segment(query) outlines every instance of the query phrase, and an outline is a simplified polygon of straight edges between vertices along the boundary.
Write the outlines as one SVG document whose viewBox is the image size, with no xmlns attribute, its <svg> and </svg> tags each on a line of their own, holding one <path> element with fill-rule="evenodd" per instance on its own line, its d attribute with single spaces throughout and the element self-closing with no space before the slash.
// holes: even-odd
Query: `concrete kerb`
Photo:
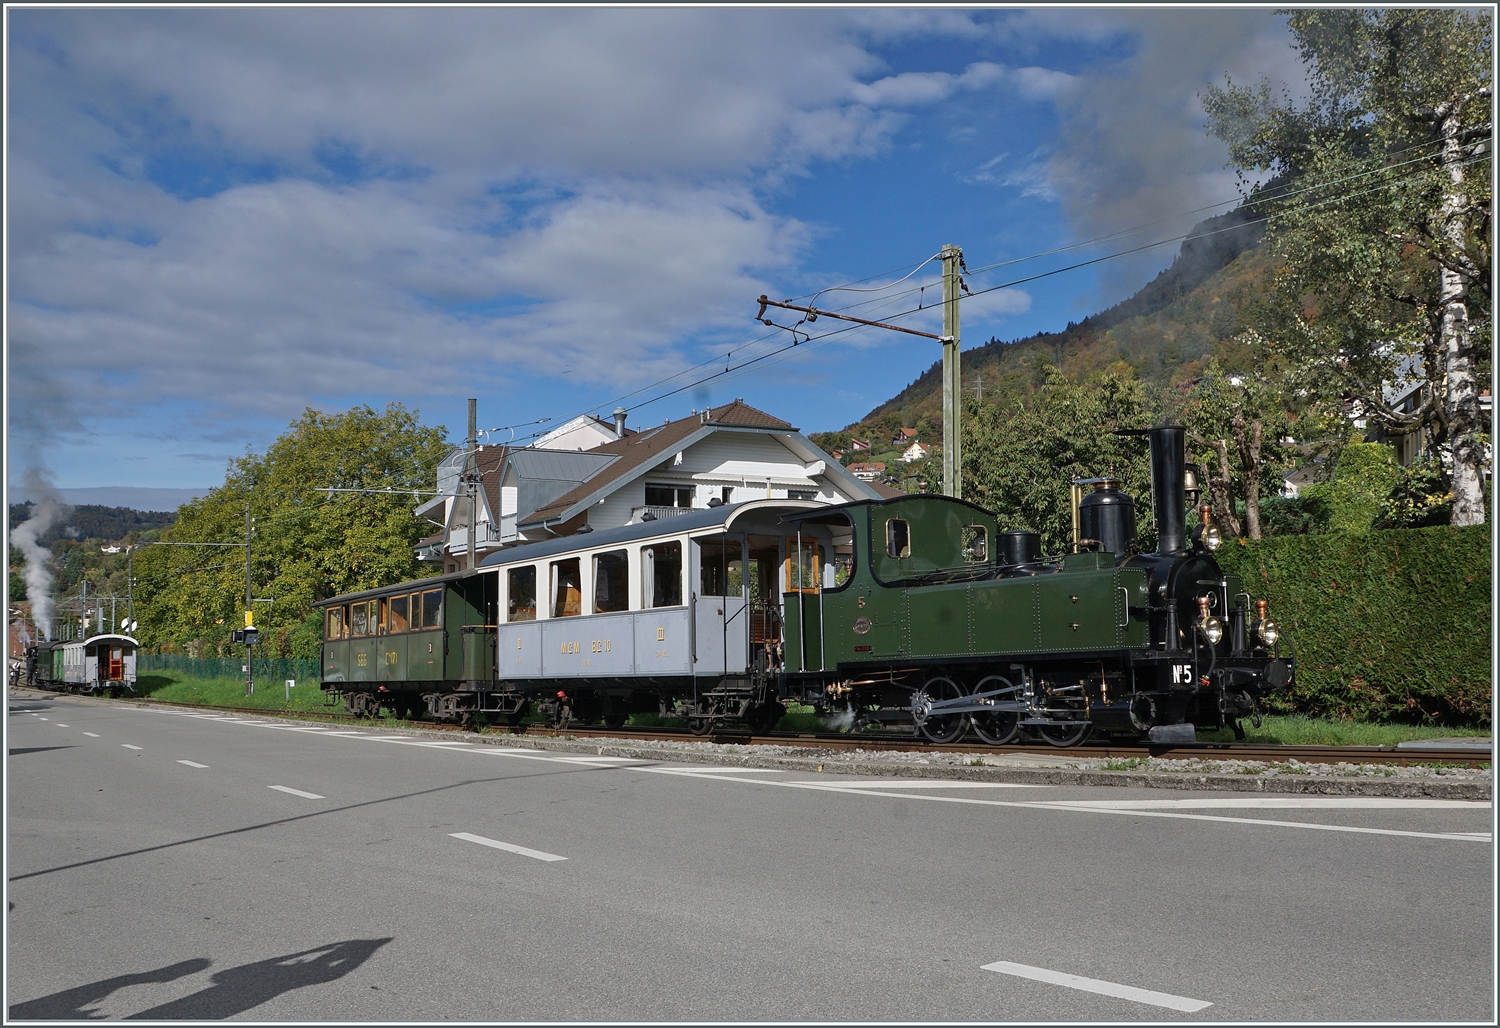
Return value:
<svg viewBox="0 0 1500 1028">
<path fill-rule="evenodd" d="M 678 749 L 606 738 L 538 738 L 470 732 L 461 738 L 470 743 L 584 755 L 609 756 L 656 762 L 677 762 L 817 773 L 1064 786 L 1099 786 L 1196 791 L 1224 791 L 1272 794 L 1298 794 L 1491 801 L 1493 781 L 1432 778 L 1372 778 L 1317 774 L 1277 775 L 1123 771 L 1073 768 L 1030 768 L 918 763 L 892 760 L 882 752 L 827 751 L 817 756 L 790 756 L 753 752 L 762 747 L 734 743 L 735 750 Z M 455 739 L 453 732 L 411 727 L 381 728 L 382 732 Z M 307 723 L 292 712 L 267 711 L 256 715 L 272 720 Z M 177 705 L 140 700 L 128 701 L 146 710 Z M 123 702 L 73 695 L 68 698 L 111 706 Z M 41 692 L 36 697 L 52 697 L 56 694 Z"/>
<path fill-rule="evenodd" d="M 1068 768 L 1030 768 L 918 763 L 892 760 L 880 751 L 853 753 L 841 749 L 807 757 L 754 752 L 775 747 L 731 743 L 734 749 L 680 749 L 581 735 L 574 738 L 526 737 L 475 733 L 464 736 L 465 741 L 524 749 L 627 758 L 645 761 L 678 762 L 817 773 L 1062 786 L 1102 786 L 1207 791 L 1445 799 L 1490 801 L 1493 787 L 1489 780 L 1379 779 L 1332 775 L 1274 775 L 1120 771 Z M 451 733 L 416 728 L 405 730 L 452 739 Z"/>
</svg>

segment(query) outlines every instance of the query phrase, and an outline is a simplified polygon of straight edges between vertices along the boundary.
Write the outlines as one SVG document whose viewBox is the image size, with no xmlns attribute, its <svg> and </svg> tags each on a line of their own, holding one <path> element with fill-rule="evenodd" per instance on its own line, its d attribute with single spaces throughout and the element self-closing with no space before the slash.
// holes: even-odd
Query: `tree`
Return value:
<svg viewBox="0 0 1500 1028">
<path fill-rule="evenodd" d="M 1119 429 L 1141 429 L 1152 422 L 1145 390 L 1127 366 L 1119 365 L 1077 384 L 1052 365 L 1044 365 L 1045 382 L 1028 400 L 999 406 L 972 396 L 965 397 L 963 419 L 963 468 L 964 498 L 995 511 L 1002 530 L 1024 528 L 1040 532 L 1044 553 L 1064 553 L 1071 541 L 1070 481 L 1109 475 L 1120 480 L 1121 487 L 1136 503 L 1137 530 L 1144 542 L 1152 535 L 1149 451 L 1143 439 L 1113 434 Z"/>
<path fill-rule="evenodd" d="M 1451 458 L 1452 522 L 1459 525 L 1484 522 L 1483 480 L 1489 431 L 1478 401 L 1479 383 L 1489 372 L 1491 341 L 1489 277 L 1491 82 L 1492 43 L 1488 13 L 1450 9 L 1322 10 L 1293 11 L 1288 19 L 1313 89 L 1304 107 L 1272 94 L 1271 86 L 1209 88 L 1204 99 L 1211 133 L 1229 143 L 1231 162 L 1241 173 L 1274 171 L 1269 187 L 1250 186 L 1249 197 L 1258 210 L 1272 216 L 1272 244 L 1283 265 L 1277 279 L 1278 315 L 1261 328 L 1314 376 L 1341 389 L 1366 414 L 1394 431 L 1428 430 Z M 1392 408 L 1381 384 L 1397 380 L 1403 366 L 1415 362 L 1429 384 L 1426 402 L 1413 412 Z"/>
<path fill-rule="evenodd" d="M 1228 537 L 1262 538 L 1261 501 L 1263 495 L 1276 496 L 1283 475 L 1295 465 L 1295 456 L 1283 443 L 1297 425 L 1301 432 L 1322 435 L 1327 418 L 1319 403 L 1299 391 L 1295 379 L 1289 379 L 1286 365 L 1267 351 L 1264 338 L 1250 331 L 1237 339 L 1253 356 L 1244 371 L 1227 372 L 1213 359 L 1175 412 L 1187 429 L 1190 455 L 1204 471 L 1209 502 L 1216 525 Z M 1243 530 L 1237 512 L 1239 498 L 1244 500 L 1245 518 Z"/>
<path fill-rule="evenodd" d="M 309 409 L 261 455 L 251 453 L 232 461 L 224 485 L 180 509 L 177 524 L 162 534 L 165 542 L 244 543 L 246 507 L 253 519 L 251 579 L 255 597 L 273 600 L 255 607 L 256 624 L 279 656 L 303 645 L 311 604 L 330 596 L 432 574 L 431 568 L 416 561 L 413 546 L 430 529 L 412 514 L 415 490 L 431 489 L 436 465 L 447 452 L 444 429 L 422 426 L 415 413 L 394 402 L 380 413 L 365 405 L 334 416 Z M 137 611 L 146 644 L 220 643 L 244 621 L 245 569 L 243 549 L 150 546 L 136 555 Z M 392 490 L 388 493 L 328 493 L 328 488 Z"/>
</svg>

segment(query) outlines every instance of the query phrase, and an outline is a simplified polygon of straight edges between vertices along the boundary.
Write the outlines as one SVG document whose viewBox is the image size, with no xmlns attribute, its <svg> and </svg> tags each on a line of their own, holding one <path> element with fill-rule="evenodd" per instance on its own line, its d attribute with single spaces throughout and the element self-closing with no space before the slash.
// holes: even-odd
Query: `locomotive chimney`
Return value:
<svg viewBox="0 0 1500 1028">
<path fill-rule="evenodd" d="M 1185 551 L 1185 430 L 1181 425 L 1163 425 L 1149 430 L 1153 506 L 1158 535 L 1157 554 L 1179 553 Z"/>
</svg>

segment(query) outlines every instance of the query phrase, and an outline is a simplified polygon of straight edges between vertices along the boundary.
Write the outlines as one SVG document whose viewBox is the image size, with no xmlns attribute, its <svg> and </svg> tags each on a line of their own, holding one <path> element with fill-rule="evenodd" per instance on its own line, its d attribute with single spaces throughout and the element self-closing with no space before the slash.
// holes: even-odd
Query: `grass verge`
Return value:
<svg viewBox="0 0 1500 1028">
<path fill-rule="evenodd" d="M 163 701 L 275 710 L 321 711 L 344 709 L 341 703 L 334 707 L 326 706 L 329 696 L 320 689 L 317 681 L 299 682 L 290 690 L 286 689 L 284 681 L 256 681 L 254 695 L 246 696 L 244 679 L 202 679 L 167 670 L 159 670 L 139 675 L 136 685 L 136 694 Z"/>
<path fill-rule="evenodd" d="M 1264 716 L 1262 727 L 1256 728 L 1247 721 L 1241 721 L 1246 733 L 1246 742 L 1293 745 L 1344 745 L 1383 746 L 1424 739 L 1463 737 L 1490 737 L 1489 729 L 1361 723 L 1315 719 L 1300 715 Z M 1234 741 L 1232 729 L 1199 730 L 1196 735 L 1199 741 Z"/>
</svg>

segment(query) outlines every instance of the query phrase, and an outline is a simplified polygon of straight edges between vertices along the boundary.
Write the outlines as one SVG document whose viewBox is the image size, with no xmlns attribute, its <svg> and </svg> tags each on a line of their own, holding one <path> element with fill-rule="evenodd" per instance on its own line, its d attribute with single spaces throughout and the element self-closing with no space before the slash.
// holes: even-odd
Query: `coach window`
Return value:
<svg viewBox="0 0 1500 1028">
<path fill-rule="evenodd" d="M 392 634 L 403 633 L 408 630 L 408 620 L 409 600 L 407 595 L 401 595 L 390 598 L 388 608 L 388 632 Z"/>
<path fill-rule="evenodd" d="M 623 549 L 594 555 L 594 613 L 622 612 L 629 609 L 628 582 L 628 563 L 627 552 Z"/>
<path fill-rule="evenodd" d="M 367 633 L 367 606 L 363 602 L 352 605 L 352 615 L 351 634 L 356 637 L 364 637 Z"/>
<path fill-rule="evenodd" d="M 902 519 L 892 519 L 886 522 L 887 548 L 888 555 L 894 558 L 904 558 L 910 556 L 910 548 L 909 525 L 907 521 Z"/>
<path fill-rule="evenodd" d="M 551 562 L 551 596 L 550 617 L 557 618 L 576 616 L 582 613 L 582 595 L 580 561 L 577 557 Z"/>
<path fill-rule="evenodd" d="M 443 590 L 435 589 L 422 592 L 422 629 L 429 629 L 441 628 L 441 613 Z"/>
<path fill-rule="evenodd" d="M 383 636 L 389 634 L 388 605 L 388 599 L 382 597 L 376 601 L 372 601 L 372 623 L 378 624 L 378 634 Z"/>
<path fill-rule="evenodd" d="M 327 609 L 325 638 L 330 641 L 344 639 L 344 607 L 332 607 Z"/>
<path fill-rule="evenodd" d="M 641 554 L 643 597 L 643 609 L 677 606 L 682 604 L 682 543 L 673 541 L 642 547 Z"/>
<path fill-rule="evenodd" d="M 534 621 L 537 615 L 536 602 L 536 566 L 530 566 L 511 568 L 508 572 L 508 622 Z"/>
</svg>

